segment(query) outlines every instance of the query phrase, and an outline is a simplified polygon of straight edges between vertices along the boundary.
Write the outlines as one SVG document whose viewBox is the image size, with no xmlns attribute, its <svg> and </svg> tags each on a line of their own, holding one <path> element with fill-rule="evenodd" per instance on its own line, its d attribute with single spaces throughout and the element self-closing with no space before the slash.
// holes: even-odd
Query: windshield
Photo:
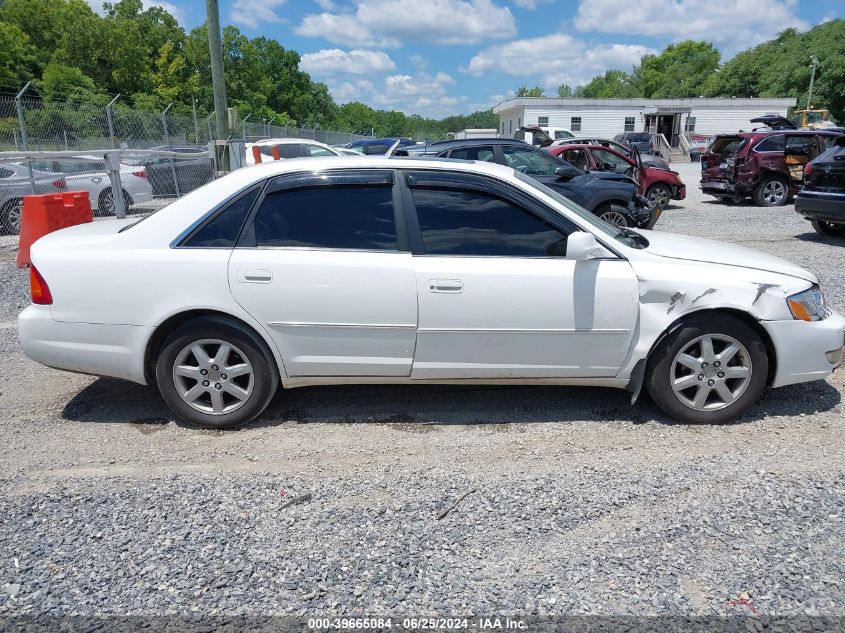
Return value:
<svg viewBox="0 0 845 633">
<path fill-rule="evenodd" d="M 538 181 L 517 171 L 515 176 L 521 181 L 549 197 L 562 206 L 576 214 L 586 224 L 597 230 L 601 235 L 615 240 L 629 247 L 640 249 L 648 245 L 647 239 L 635 232 L 629 229 L 622 230 L 605 222 L 587 210 L 573 202 L 555 190 Z"/>
</svg>

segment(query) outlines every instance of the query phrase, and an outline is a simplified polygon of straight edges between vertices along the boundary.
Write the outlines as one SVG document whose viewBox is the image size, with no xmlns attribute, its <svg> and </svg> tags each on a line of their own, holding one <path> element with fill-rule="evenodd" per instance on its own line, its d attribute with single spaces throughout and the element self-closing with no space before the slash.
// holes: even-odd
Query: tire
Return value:
<svg viewBox="0 0 845 633">
<path fill-rule="evenodd" d="M 651 203 L 657 203 L 659 208 L 664 209 L 668 206 L 672 198 L 671 190 L 665 184 L 656 183 L 650 187 L 646 193 L 646 196 Z"/>
<path fill-rule="evenodd" d="M 166 339 L 156 361 L 156 378 L 159 390 L 168 407 L 182 420 L 202 427 L 220 429 L 236 427 L 252 420 L 264 410 L 271 400 L 279 383 L 279 376 L 272 354 L 266 344 L 249 328 L 232 319 L 216 316 L 209 316 L 195 319 L 183 324 Z M 223 345 L 228 345 L 228 352 L 223 349 Z M 199 347 L 203 359 L 196 351 Z M 232 370 L 227 375 L 226 366 Z"/>
<path fill-rule="evenodd" d="M 100 193 L 98 200 L 98 210 L 97 217 L 103 217 L 116 215 L 112 191 L 112 187 L 108 187 Z M 130 195 L 123 189 L 124 207 L 128 212 L 128 210 L 132 203 Z"/>
<path fill-rule="evenodd" d="M 0 210 L 0 222 L 2 222 L 2 228 L 4 233 L 10 235 L 15 235 L 19 234 L 21 225 L 23 208 L 23 198 L 16 198 L 6 202 Z"/>
<path fill-rule="evenodd" d="M 724 423 L 739 417 L 757 401 L 766 385 L 769 361 L 765 344 L 751 326 L 736 318 L 716 312 L 692 316 L 664 338 L 652 352 L 648 360 L 646 372 L 646 387 L 653 400 L 664 413 L 679 421 L 687 423 Z M 712 354 L 707 349 L 706 339 L 711 340 Z M 731 355 L 728 346 L 732 346 L 737 350 Z M 728 351 L 728 359 L 718 356 Z M 678 382 L 677 389 L 672 383 Z"/>
<path fill-rule="evenodd" d="M 623 227 L 630 227 L 634 225 L 631 219 L 627 214 L 623 212 L 623 208 L 612 204 L 605 204 L 598 207 L 594 213 L 601 219 L 614 226 Z"/>
<path fill-rule="evenodd" d="M 756 205 L 766 207 L 782 206 L 786 203 L 789 197 L 789 189 L 788 184 L 783 178 L 776 176 L 765 176 L 753 194 L 753 199 Z"/>
<path fill-rule="evenodd" d="M 811 224 L 814 230 L 821 235 L 830 236 L 845 236 L 845 225 L 827 222 L 820 220 L 812 219 Z"/>
</svg>

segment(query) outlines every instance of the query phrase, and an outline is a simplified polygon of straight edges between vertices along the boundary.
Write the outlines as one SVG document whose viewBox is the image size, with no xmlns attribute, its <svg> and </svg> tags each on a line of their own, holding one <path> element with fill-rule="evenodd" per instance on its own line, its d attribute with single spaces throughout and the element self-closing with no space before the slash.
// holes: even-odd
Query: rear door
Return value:
<svg viewBox="0 0 845 633">
<path fill-rule="evenodd" d="M 268 184 L 238 247 L 233 251 L 229 264 L 229 284 L 235 299 L 269 331 L 279 348 L 288 376 L 410 376 L 417 325 L 417 305 L 415 275 L 402 217 L 398 215 L 392 170 L 334 170 L 325 172 L 284 175 Z"/>
</svg>

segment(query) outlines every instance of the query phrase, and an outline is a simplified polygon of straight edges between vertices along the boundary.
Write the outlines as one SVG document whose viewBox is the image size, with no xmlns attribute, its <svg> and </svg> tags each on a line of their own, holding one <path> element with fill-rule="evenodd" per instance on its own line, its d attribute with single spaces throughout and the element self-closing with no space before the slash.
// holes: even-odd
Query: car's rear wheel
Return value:
<svg viewBox="0 0 845 633">
<path fill-rule="evenodd" d="M 820 220 L 813 219 L 811 222 L 813 228 L 817 233 L 828 236 L 841 236 L 845 235 L 845 225 L 841 224 L 837 224 Z"/>
<path fill-rule="evenodd" d="M 647 191 L 646 196 L 652 204 L 656 204 L 660 209 L 665 209 L 671 201 L 671 191 L 666 185 L 658 183 L 651 186 Z"/>
<path fill-rule="evenodd" d="M 620 227 L 628 227 L 633 225 L 629 218 L 620 207 L 610 204 L 599 206 L 596 211 L 597 216 L 609 224 Z"/>
<path fill-rule="evenodd" d="M 3 231 L 7 234 L 19 234 L 22 220 L 23 208 L 23 198 L 16 198 L 6 202 L 0 210 L 0 220 L 2 223 Z"/>
<path fill-rule="evenodd" d="M 157 359 L 156 376 L 159 389 L 166 403 L 178 417 L 191 423 L 210 428 L 229 428 L 249 422 L 261 413 L 271 400 L 279 381 L 272 355 L 264 342 L 248 328 L 236 321 L 223 317 L 202 317 L 183 324 L 167 338 Z"/>
<path fill-rule="evenodd" d="M 765 345 L 757 333 L 746 323 L 729 315 L 709 313 L 691 317 L 663 339 L 650 356 L 648 363 L 646 386 L 655 403 L 666 413 L 679 421 L 695 423 L 718 423 L 730 421 L 741 415 L 758 399 L 766 384 L 769 360 Z"/>
<path fill-rule="evenodd" d="M 98 216 L 101 217 L 111 215 L 115 215 L 115 202 L 112 188 L 108 187 L 101 192 L 98 199 Z M 130 195 L 124 190 L 122 190 L 124 201 L 124 208 L 127 212 L 132 203 Z"/>
<path fill-rule="evenodd" d="M 780 206 L 785 204 L 789 196 L 789 189 L 785 180 L 776 176 L 766 176 L 755 190 L 753 196 L 754 201 L 757 205 L 767 207 Z"/>
</svg>

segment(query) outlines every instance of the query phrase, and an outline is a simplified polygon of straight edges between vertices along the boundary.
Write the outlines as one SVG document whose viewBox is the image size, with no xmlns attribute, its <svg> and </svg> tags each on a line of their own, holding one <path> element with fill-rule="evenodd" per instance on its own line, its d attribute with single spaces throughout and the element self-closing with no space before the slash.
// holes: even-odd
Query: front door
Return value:
<svg viewBox="0 0 845 633">
<path fill-rule="evenodd" d="M 417 328 L 417 299 L 413 262 L 395 212 L 392 170 L 363 170 L 291 174 L 269 184 L 242 245 L 234 249 L 229 265 L 229 285 L 236 300 L 269 331 L 279 348 L 288 376 L 406 376 L 410 374 Z"/>
<path fill-rule="evenodd" d="M 534 199 L 487 178 L 469 174 L 418 172 L 405 174 L 414 211 L 410 224 L 420 226 L 412 234 L 419 312 L 418 332 L 412 379 L 591 377 L 615 376 L 628 352 L 638 315 L 638 282 L 628 262 L 620 258 L 577 262 L 565 259 L 566 242 L 575 225 Z"/>
</svg>

